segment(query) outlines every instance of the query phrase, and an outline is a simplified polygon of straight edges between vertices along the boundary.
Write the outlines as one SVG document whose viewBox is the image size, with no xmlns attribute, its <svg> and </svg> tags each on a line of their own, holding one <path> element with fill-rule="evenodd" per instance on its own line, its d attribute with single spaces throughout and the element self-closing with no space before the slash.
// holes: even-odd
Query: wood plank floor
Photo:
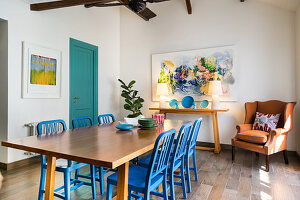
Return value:
<svg viewBox="0 0 300 200">
<path fill-rule="evenodd" d="M 192 173 L 192 193 L 188 194 L 188 199 L 195 199 L 200 200 L 208 199 L 215 200 L 222 199 L 226 200 L 263 199 L 267 200 L 272 199 L 287 200 L 300 199 L 300 161 L 296 154 L 289 154 L 290 165 L 284 165 L 283 156 L 281 153 L 271 156 L 270 163 L 270 173 L 264 172 L 264 158 L 261 154 L 258 158 L 254 153 L 242 150 L 237 150 L 235 163 L 231 162 L 231 150 L 222 150 L 221 154 L 217 155 L 211 152 L 201 151 L 197 151 L 197 161 L 199 182 L 195 182 Z M 32 200 L 37 199 L 40 175 L 40 165 L 35 164 L 30 167 L 12 170 L 7 172 L 3 172 L 4 178 L 3 188 L 0 192 L 0 200 Z M 84 186 L 72 192 L 72 199 L 77 200 L 81 199 L 86 200 L 91 199 L 91 191 L 90 187 Z M 60 185 L 63 181 L 62 173 L 56 172 L 56 186 Z M 176 186 L 176 199 L 182 199 L 182 192 L 180 187 Z M 97 184 L 97 199 L 105 199 L 105 194 L 101 196 L 100 194 L 99 184 Z M 89 171 L 86 167 L 83 171 Z M 115 187 L 113 192 L 116 193 Z"/>
</svg>

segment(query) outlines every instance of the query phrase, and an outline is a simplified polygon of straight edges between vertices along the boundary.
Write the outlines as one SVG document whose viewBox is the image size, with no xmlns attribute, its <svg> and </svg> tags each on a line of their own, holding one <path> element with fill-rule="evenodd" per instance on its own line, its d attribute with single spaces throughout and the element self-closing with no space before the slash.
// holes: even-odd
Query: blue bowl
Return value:
<svg viewBox="0 0 300 200">
<path fill-rule="evenodd" d="M 117 127 L 116 128 L 123 131 L 125 130 L 129 130 L 133 128 L 133 125 L 129 124 L 119 124 L 115 126 Z"/>
<path fill-rule="evenodd" d="M 200 104 L 201 109 L 202 108 L 206 108 L 208 106 L 209 102 L 207 100 L 203 100 Z"/>
<path fill-rule="evenodd" d="M 193 106 L 194 100 L 194 98 L 190 96 L 185 96 L 182 100 L 182 102 L 181 103 L 184 108 L 191 108 L 189 107 Z"/>
<path fill-rule="evenodd" d="M 176 108 L 176 106 L 178 102 L 176 99 L 172 99 L 169 103 L 170 107 L 175 108 Z"/>
</svg>

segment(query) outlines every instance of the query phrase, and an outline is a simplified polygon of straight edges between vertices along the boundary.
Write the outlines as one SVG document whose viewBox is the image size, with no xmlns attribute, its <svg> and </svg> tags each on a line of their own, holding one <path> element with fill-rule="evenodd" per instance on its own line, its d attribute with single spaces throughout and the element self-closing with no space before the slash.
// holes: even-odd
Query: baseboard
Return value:
<svg viewBox="0 0 300 200">
<path fill-rule="evenodd" d="M 41 162 L 40 157 L 39 155 L 37 156 L 32 157 L 22 160 L 11 163 L 5 164 L 7 163 L 1 163 L 0 161 L 0 169 L 8 171 L 14 169 L 20 168 L 22 167 L 29 166 L 29 165 Z"/>
</svg>

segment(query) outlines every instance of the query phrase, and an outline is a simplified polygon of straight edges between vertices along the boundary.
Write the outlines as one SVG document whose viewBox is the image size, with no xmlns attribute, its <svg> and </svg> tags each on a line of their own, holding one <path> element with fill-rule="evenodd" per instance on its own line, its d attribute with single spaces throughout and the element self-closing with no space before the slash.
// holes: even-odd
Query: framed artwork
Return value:
<svg viewBox="0 0 300 200">
<path fill-rule="evenodd" d="M 23 41 L 23 74 L 22 97 L 25 98 L 61 98 L 61 53 L 60 51 L 24 42 Z"/>
<path fill-rule="evenodd" d="M 201 101 L 205 99 L 210 100 L 212 98 L 208 95 L 209 81 L 214 80 L 220 80 L 222 84 L 223 95 L 221 97 L 222 101 L 237 101 L 236 86 L 236 63 L 235 46 L 223 46 L 225 47 L 208 48 L 196 50 L 159 54 L 152 54 L 152 101 L 159 101 L 159 96 L 156 95 L 156 88 L 158 83 L 168 83 L 169 96 L 169 100 L 174 99 L 181 101 L 184 96 L 192 96 L 197 101 Z"/>
</svg>

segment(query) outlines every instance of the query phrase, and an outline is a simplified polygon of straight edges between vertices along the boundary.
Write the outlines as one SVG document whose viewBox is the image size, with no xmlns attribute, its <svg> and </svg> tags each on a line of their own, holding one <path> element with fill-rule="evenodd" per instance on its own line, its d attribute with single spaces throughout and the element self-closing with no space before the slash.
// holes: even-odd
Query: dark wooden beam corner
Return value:
<svg viewBox="0 0 300 200">
<path fill-rule="evenodd" d="M 191 0 L 186 0 L 186 3 L 188 14 L 192 14 L 192 9 Z"/>
<path fill-rule="evenodd" d="M 113 1 L 114 0 L 60 0 L 62 1 L 45 2 L 39 3 L 35 3 L 30 5 L 30 9 L 33 11 L 40 11 L 54 9 L 68 7 L 81 5 L 95 3 L 105 3 Z"/>
</svg>

